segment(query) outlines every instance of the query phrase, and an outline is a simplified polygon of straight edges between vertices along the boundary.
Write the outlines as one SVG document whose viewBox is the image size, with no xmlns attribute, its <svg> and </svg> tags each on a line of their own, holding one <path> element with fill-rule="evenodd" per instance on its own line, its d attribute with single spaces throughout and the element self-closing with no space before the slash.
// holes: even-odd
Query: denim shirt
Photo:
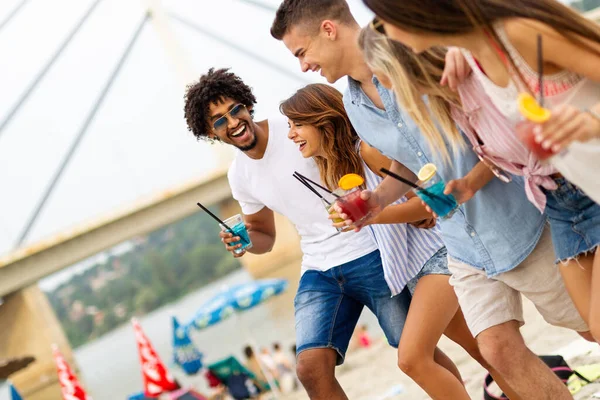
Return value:
<svg viewBox="0 0 600 400">
<path fill-rule="evenodd" d="M 515 268 L 533 251 L 542 233 L 547 217 L 538 211 L 526 198 L 523 178 L 514 176 L 512 182 L 504 183 L 497 179 L 493 179 L 470 200 L 459 207 L 451 218 L 439 221 L 441 227 L 443 240 L 451 257 L 484 271 L 491 277 Z M 438 173 L 445 182 L 463 177 L 480 161 L 472 149 L 466 149 L 457 154 L 451 154 L 451 163 L 446 163 L 431 151 L 425 139 L 414 122 L 398 107 L 393 91 L 386 89 L 374 77 L 373 79 L 386 110 L 378 109 L 365 94 L 357 81 L 349 78 L 348 87 L 344 95 L 344 104 L 351 122 L 361 139 L 387 156 L 399 162 L 416 174 L 425 163 L 433 162 L 438 168 Z"/>
</svg>

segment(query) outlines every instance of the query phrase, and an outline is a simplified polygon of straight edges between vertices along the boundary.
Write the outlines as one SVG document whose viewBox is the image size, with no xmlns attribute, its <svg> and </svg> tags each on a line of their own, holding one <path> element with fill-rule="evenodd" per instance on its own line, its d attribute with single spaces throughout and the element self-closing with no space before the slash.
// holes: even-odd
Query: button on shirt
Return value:
<svg viewBox="0 0 600 400">
<path fill-rule="evenodd" d="M 546 219 L 526 198 L 522 177 L 513 177 L 512 182 L 506 184 L 495 178 L 482 189 L 468 202 L 460 206 L 451 218 L 440 221 L 443 240 L 451 257 L 485 271 L 488 276 L 494 276 L 512 269 L 519 265 L 533 250 L 542 232 Z M 387 156 L 396 160 L 415 173 L 426 163 L 433 162 L 438 168 L 438 173 L 446 182 L 464 177 L 479 161 L 475 153 L 469 149 L 453 155 L 449 164 L 445 164 L 441 158 L 433 154 L 417 126 L 397 105 L 393 91 L 386 89 L 374 77 L 373 79 L 386 110 L 378 109 L 364 93 L 357 81 L 349 78 L 348 87 L 344 95 L 344 105 L 351 121 L 361 139 Z"/>
</svg>

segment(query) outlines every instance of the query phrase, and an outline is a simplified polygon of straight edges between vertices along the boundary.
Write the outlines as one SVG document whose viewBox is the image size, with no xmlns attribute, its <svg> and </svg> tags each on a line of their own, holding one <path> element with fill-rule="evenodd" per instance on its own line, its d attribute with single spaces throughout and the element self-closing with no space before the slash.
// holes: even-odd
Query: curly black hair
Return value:
<svg viewBox="0 0 600 400">
<path fill-rule="evenodd" d="M 229 98 L 244 105 L 249 108 L 256 104 L 256 99 L 252 92 L 252 89 L 248 86 L 236 75 L 225 68 L 216 70 L 212 67 L 207 74 L 201 76 L 198 82 L 188 86 L 184 97 L 185 101 L 184 111 L 188 129 L 198 139 L 206 139 L 208 134 L 213 130 L 209 123 L 208 116 L 210 104 L 219 102 L 226 98 Z"/>
</svg>

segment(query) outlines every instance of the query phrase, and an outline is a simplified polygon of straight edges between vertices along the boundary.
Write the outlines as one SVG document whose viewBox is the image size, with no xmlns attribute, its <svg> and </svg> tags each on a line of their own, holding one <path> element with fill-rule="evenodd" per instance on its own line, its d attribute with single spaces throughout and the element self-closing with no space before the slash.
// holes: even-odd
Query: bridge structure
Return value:
<svg viewBox="0 0 600 400">
<path fill-rule="evenodd" d="M 173 24 L 179 24 L 253 60 L 267 70 L 273 71 L 300 85 L 310 81 L 285 69 L 258 53 L 254 53 L 186 17 L 164 9 L 159 0 L 144 0 L 140 21 L 81 127 L 21 231 L 12 250 L 0 255 L 0 359 L 29 355 L 35 356 L 36 361 L 20 372 L 11 375 L 11 380 L 23 396 L 29 400 L 58 400 L 62 398 L 51 350 L 51 344 L 57 344 L 69 362 L 77 368 L 70 345 L 46 296 L 36 283 L 42 279 L 134 237 L 148 233 L 200 211 L 196 202 L 217 208 L 223 219 L 240 212 L 238 204 L 232 198 L 226 175 L 233 153 L 227 146 L 215 145 L 211 150 L 215 155 L 216 165 L 198 177 L 139 198 L 132 202 L 31 243 L 27 240 L 49 200 L 78 151 L 82 141 L 106 99 L 146 26 L 151 25 L 168 59 L 181 90 L 197 77 L 189 57 L 174 33 Z M 243 266 L 254 277 L 273 274 L 278 268 L 292 264 L 299 264 L 302 256 L 296 231 L 286 218 L 276 215 L 276 224 L 278 235 L 277 243 L 271 252 L 260 257 L 249 254 L 240 259 Z M 44 80 L 53 66 L 104 0 L 92 0 L 89 7 L 55 52 L 0 122 L 0 141 L 5 129 L 18 114 L 21 108 Z M 29 0 L 21 0 L 0 24 L 0 31 L 26 7 Z M 273 13 L 274 7 L 256 0 L 233 0 Z M 199 274 L 202 267 L 199 260 Z M 219 229 L 215 222 L 215 232 Z"/>
<path fill-rule="evenodd" d="M 144 25 L 151 23 L 158 34 L 182 86 L 194 79 L 193 67 L 172 33 L 171 23 L 175 21 L 243 53 L 249 51 L 184 18 L 165 11 L 156 0 L 148 0 L 145 4 L 145 12 L 138 27 L 108 80 L 96 103 L 24 227 L 13 250 L 0 256 L 0 296 L 3 300 L 0 311 L 0 358 L 32 354 L 38 360 L 26 369 L 12 376 L 15 385 L 28 400 L 61 400 L 50 344 L 57 343 L 68 360 L 75 365 L 69 343 L 45 295 L 36 284 L 39 280 L 133 237 L 147 233 L 200 211 L 196 205 L 197 200 L 208 206 L 217 206 L 223 218 L 239 212 L 238 204 L 232 199 L 225 172 L 233 154 L 217 147 L 219 165 L 202 176 L 139 199 L 134 202 L 30 244 L 24 242 L 45 206 L 48 199 L 77 150 L 78 146 L 124 64 Z M 249 254 L 241 259 L 244 266 L 253 276 L 258 277 L 281 266 L 299 262 L 301 257 L 298 238 L 294 228 L 284 217 L 276 216 L 278 239 L 273 252 L 259 257 Z M 43 79 L 50 68 L 102 0 L 95 0 L 71 33 L 58 49 L 54 57 L 42 69 L 33 82 L 0 123 L 0 139 L 4 129 L 18 112 L 20 107 Z M 302 83 L 307 83 L 257 54 L 246 54 L 256 59 L 265 66 Z M 0 25 L 0 31 L 18 13 L 28 0 L 22 0 Z M 255 0 L 244 1 L 273 12 L 273 7 Z M 600 8 L 586 14 L 590 18 L 600 22 Z"/>
<path fill-rule="evenodd" d="M 30 353 L 36 357 L 36 362 L 10 378 L 26 398 L 36 400 L 62 400 L 56 378 L 55 366 L 51 356 L 50 344 L 57 343 L 73 363 L 74 362 L 68 341 L 44 293 L 35 283 L 40 279 L 131 238 L 150 232 L 200 211 L 196 205 L 198 201 L 208 206 L 217 206 L 222 217 L 226 217 L 240 212 L 238 204 L 232 198 L 225 171 L 221 168 L 201 178 L 161 192 L 122 209 L 74 227 L 40 242 L 16 250 L 0 259 L 0 294 L 5 298 L 0 310 L 0 326 L 7 328 L 0 330 L 0 346 L 2 357 L 12 357 Z M 294 263 L 299 265 L 302 254 L 299 247 L 299 239 L 293 226 L 283 217 L 276 215 L 278 237 L 276 245 L 270 253 L 259 256 L 248 254 L 239 260 L 253 277 L 260 277 L 281 267 Z M 199 261 L 198 268 L 201 274 L 202 265 Z"/>
</svg>

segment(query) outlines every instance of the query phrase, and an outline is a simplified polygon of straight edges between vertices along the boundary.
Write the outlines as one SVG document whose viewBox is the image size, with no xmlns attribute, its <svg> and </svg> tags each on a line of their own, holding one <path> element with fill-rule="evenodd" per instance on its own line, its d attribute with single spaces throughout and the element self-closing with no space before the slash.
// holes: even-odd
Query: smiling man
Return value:
<svg viewBox="0 0 600 400">
<path fill-rule="evenodd" d="M 256 100 L 251 90 L 240 78 L 224 69 L 216 70 L 212 69 L 186 92 L 185 117 L 189 128 L 197 138 L 214 140 L 237 147 L 239 151 L 227 174 L 233 196 L 240 204 L 253 246 L 248 251 L 257 255 L 271 251 L 276 239 L 274 212 L 284 215 L 294 224 L 300 236 L 303 255 L 301 268 L 302 276 L 295 300 L 296 340 L 298 358 L 297 374 L 312 399 L 347 399 L 335 377 L 335 366 L 342 363 L 352 334 L 364 306 L 368 307 L 376 316 L 390 344 L 397 347 L 411 300 L 407 289 L 394 296 L 386 282 L 380 255 L 375 243 L 367 231 L 338 233 L 329 220 L 327 211 L 318 197 L 292 177 L 295 170 L 314 181 L 320 181 L 318 168 L 312 158 L 304 158 L 301 154 L 303 143 L 289 141 L 287 119 L 281 115 L 258 122 L 253 119 L 253 108 Z M 229 245 L 240 239 L 227 232 L 220 233 L 226 248 L 236 257 L 244 256 L 233 252 L 238 246 Z"/>
</svg>

